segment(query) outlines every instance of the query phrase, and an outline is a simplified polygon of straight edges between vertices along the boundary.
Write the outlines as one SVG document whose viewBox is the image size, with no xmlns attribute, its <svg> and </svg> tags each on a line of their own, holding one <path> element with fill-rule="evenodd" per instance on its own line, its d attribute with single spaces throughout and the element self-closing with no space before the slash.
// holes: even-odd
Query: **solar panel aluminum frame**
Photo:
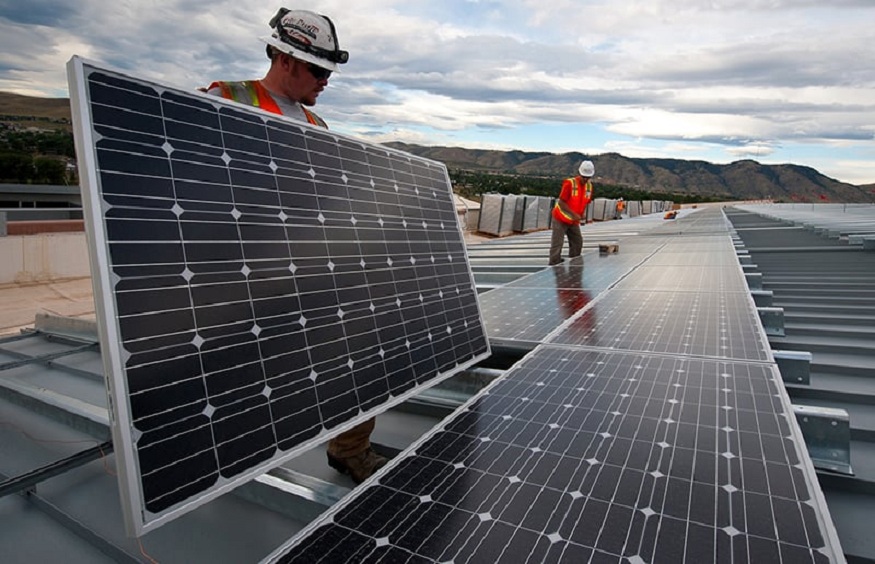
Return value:
<svg viewBox="0 0 875 564">
<path fill-rule="evenodd" d="M 362 422 L 486 358 L 491 353 L 483 330 L 482 342 L 471 348 L 475 353 L 467 360 L 457 357 L 455 367 L 438 373 L 425 382 L 413 382 L 410 388 L 365 411 L 359 406 L 357 415 L 327 430 L 323 425 L 315 436 L 285 451 L 275 448 L 273 456 L 230 477 L 219 477 L 213 487 L 159 511 L 147 510 L 136 444 L 137 439 L 125 366 L 127 353 L 122 346 L 122 335 L 113 290 L 114 280 L 119 278 L 112 270 L 109 239 L 104 221 L 105 203 L 101 198 L 97 145 L 98 139 L 91 127 L 91 102 L 88 90 L 88 77 L 96 71 L 162 92 L 168 92 L 219 108 L 230 108 L 237 112 L 249 113 L 267 122 L 268 118 L 280 124 L 292 124 L 303 131 L 311 130 L 324 136 L 325 130 L 284 116 L 267 114 L 261 110 L 200 92 L 166 86 L 74 56 L 67 65 L 75 143 L 78 161 L 96 314 L 106 379 L 108 410 L 117 464 L 120 499 L 126 531 L 130 536 L 140 536 L 165 524 L 277 466 L 320 443 Z M 331 132 L 330 137 L 378 150 L 384 154 L 442 169 L 448 191 L 452 188 L 444 164 L 385 147 L 373 145 L 337 132 Z M 457 241 L 461 246 L 480 329 L 483 324 L 461 228 L 456 220 Z M 446 201 L 455 221 L 455 212 L 451 192 Z"/>
<path fill-rule="evenodd" d="M 136 476 L 132 467 L 134 449 L 132 436 L 121 428 L 123 424 L 131 420 L 129 406 L 126 401 L 117 401 L 124 392 L 125 385 L 116 368 L 123 365 L 119 348 L 107 345 L 119 342 L 118 324 L 101 322 L 109 318 L 108 304 L 104 296 L 111 296 L 108 250 L 105 245 L 97 244 L 94 226 L 102 214 L 100 203 L 92 194 L 88 187 L 97 185 L 96 156 L 91 148 L 96 145 L 90 128 L 83 127 L 88 112 L 84 81 L 84 61 L 75 57 L 68 62 L 67 70 L 72 119 L 85 222 L 85 229 L 91 271 L 95 310 L 107 391 L 107 410 L 117 466 L 117 477 L 125 527 L 128 534 L 139 536 L 146 532 L 144 520 L 138 510 L 142 505 L 136 494 L 138 488 Z"/>
</svg>

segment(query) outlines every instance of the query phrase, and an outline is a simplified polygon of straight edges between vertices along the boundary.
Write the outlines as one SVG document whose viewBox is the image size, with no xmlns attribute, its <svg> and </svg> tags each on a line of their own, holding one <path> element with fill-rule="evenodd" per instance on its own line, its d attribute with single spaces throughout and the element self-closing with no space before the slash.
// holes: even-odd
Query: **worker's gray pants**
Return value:
<svg viewBox="0 0 875 564">
<path fill-rule="evenodd" d="M 549 259 L 549 265 L 554 265 L 562 262 L 561 252 L 565 237 L 567 236 L 569 245 L 569 258 L 580 256 L 583 242 L 579 224 L 569 224 L 559 221 L 554 218 L 552 224 L 552 232 L 551 245 Z"/>
</svg>

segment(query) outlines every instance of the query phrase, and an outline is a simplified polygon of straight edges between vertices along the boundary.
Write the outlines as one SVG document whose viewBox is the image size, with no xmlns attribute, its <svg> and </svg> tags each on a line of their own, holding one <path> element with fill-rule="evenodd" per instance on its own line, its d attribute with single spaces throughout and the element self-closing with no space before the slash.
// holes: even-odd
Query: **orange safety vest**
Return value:
<svg viewBox="0 0 875 564">
<path fill-rule="evenodd" d="M 579 223 L 579 220 L 574 219 L 563 211 L 559 204 L 559 200 L 564 201 L 571 210 L 583 219 L 584 214 L 586 207 L 592 199 L 592 186 L 591 181 L 587 181 L 582 191 L 580 188 L 581 177 L 575 177 L 564 180 L 559 198 L 552 212 L 553 218 L 558 221 L 569 224 Z"/>
<path fill-rule="evenodd" d="M 269 112 L 282 115 L 281 109 L 265 87 L 257 80 L 250 81 L 230 82 L 220 81 L 214 82 L 209 86 L 208 90 L 219 87 L 223 98 L 258 107 Z M 302 105 L 300 106 L 310 124 L 326 128 L 328 127 L 325 121 L 313 112 Z"/>
<path fill-rule="evenodd" d="M 617 209 L 619 212 L 623 212 L 625 208 L 625 202 L 623 201 L 618 201 L 617 204 Z"/>
</svg>

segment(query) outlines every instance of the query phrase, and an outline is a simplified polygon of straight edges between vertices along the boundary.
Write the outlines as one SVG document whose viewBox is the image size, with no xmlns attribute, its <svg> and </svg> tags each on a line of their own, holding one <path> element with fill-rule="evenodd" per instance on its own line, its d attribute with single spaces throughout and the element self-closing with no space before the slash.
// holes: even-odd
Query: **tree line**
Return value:
<svg viewBox="0 0 875 564">
<path fill-rule="evenodd" d="M 72 132 L 62 130 L 42 131 L 31 131 L 7 127 L 0 129 L 0 182 L 28 184 L 58 184 L 75 183 L 75 179 L 68 178 L 67 161 L 76 158 Z"/>
</svg>

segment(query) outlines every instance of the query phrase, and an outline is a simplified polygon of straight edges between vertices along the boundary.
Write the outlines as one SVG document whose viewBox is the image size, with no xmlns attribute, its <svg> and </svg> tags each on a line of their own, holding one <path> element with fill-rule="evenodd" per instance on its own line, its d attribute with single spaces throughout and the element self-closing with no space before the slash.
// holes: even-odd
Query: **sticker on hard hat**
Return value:
<svg viewBox="0 0 875 564">
<path fill-rule="evenodd" d="M 298 18 L 293 22 L 291 17 L 281 22 L 287 34 L 295 39 L 303 42 L 309 45 L 316 40 L 321 31 L 317 25 L 305 22 L 302 18 Z"/>
</svg>

